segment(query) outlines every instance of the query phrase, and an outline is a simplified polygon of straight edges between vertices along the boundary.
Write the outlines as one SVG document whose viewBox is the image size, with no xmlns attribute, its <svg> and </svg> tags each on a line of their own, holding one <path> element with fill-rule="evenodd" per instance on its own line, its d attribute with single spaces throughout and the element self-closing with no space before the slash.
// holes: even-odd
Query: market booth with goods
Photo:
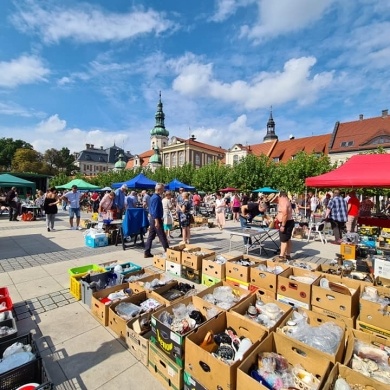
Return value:
<svg viewBox="0 0 390 390">
<path fill-rule="evenodd" d="M 71 293 L 89 307 L 92 315 L 104 326 L 108 327 L 127 344 L 129 349 L 167 389 L 284 389 L 355 389 L 357 385 L 364 389 L 386 389 L 390 383 L 390 280 L 378 278 L 382 285 L 375 285 L 368 272 L 362 271 L 363 280 L 353 279 L 356 272 L 348 261 L 335 261 L 327 265 L 296 261 L 281 263 L 246 254 L 238 256 L 233 253 L 217 254 L 212 250 L 200 246 L 181 244 L 168 249 L 166 253 L 156 254 L 153 259 L 153 268 L 142 268 L 133 263 L 97 264 L 69 270 Z"/>
</svg>

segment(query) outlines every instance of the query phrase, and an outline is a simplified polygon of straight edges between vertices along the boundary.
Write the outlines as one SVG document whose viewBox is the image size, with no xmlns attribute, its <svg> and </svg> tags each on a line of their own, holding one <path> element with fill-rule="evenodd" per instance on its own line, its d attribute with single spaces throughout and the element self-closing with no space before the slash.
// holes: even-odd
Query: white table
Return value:
<svg viewBox="0 0 390 390">
<path fill-rule="evenodd" d="M 235 230 L 230 231 L 230 240 L 229 251 L 231 251 L 232 238 L 235 236 L 248 237 L 248 244 L 246 248 L 247 255 L 250 248 L 259 247 L 260 256 L 263 249 L 268 256 L 268 250 L 278 253 L 280 249 L 280 245 L 276 242 L 279 238 L 279 230 L 260 227 L 251 227 L 249 228 L 242 228 Z M 264 246 L 266 241 L 270 242 L 272 246 L 271 248 L 267 248 Z M 249 244 L 250 240 L 253 244 Z"/>
</svg>

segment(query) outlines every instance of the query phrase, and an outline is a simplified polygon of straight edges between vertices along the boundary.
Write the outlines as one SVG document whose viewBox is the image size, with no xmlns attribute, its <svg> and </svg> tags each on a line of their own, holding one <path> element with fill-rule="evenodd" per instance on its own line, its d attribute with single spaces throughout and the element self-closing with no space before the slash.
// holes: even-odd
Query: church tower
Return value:
<svg viewBox="0 0 390 390">
<path fill-rule="evenodd" d="M 168 145 L 169 133 L 166 129 L 164 123 L 165 115 L 163 111 L 163 105 L 161 101 L 161 90 L 159 96 L 159 101 L 157 107 L 157 111 L 155 115 L 155 124 L 154 128 L 150 131 L 151 137 L 150 136 L 151 142 L 151 149 L 157 149 L 161 150 Z"/>
<path fill-rule="evenodd" d="M 272 114 L 272 106 L 271 108 L 270 115 L 267 124 L 267 132 L 263 139 L 263 141 L 264 143 L 273 141 L 278 140 L 278 137 L 275 132 L 275 123 Z"/>
</svg>

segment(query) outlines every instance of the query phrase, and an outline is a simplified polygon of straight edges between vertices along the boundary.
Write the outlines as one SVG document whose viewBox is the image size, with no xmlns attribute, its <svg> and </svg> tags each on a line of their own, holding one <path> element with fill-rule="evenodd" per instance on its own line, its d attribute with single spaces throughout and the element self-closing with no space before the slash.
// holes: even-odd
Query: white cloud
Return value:
<svg viewBox="0 0 390 390">
<path fill-rule="evenodd" d="M 261 72 L 254 76 L 251 81 L 236 80 L 229 83 L 218 80 L 214 77 L 212 64 L 202 64 L 189 54 L 176 62 L 175 71 L 179 73 L 173 82 L 173 89 L 181 94 L 189 96 L 206 97 L 231 103 L 236 103 L 250 110 L 293 101 L 297 101 L 302 105 L 316 100 L 318 93 L 324 88 L 331 85 L 333 78 L 333 72 L 324 72 L 311 75 L 311 69 L 317 61 L 314 57 L 304 57 L 291 59 L 285 63 L 282 71 L 274 72 Z"/>
<path fill-rule="evenodd" d="M 29 7 L 22 8 L 13 18 L 14 25 L 20 30 L 27 33 L 33 31 L 41 36 L 46 43 L 57 43 L 62 40 L 69 39 L 85 43 L 94 42 L 121 41 L 145 34 L 159 34 L 174 27 L 174 23 L 166 19 L 164 15 L 153 10 L 134 9 L 130 12 L 121 14 L 119 13 L 112 13 L 84 3 L 76 8 L 62 7 L 58 6 L 45 8 L 32 2 L 28 2 Z"/>
<path fill-rule="evenodd" d="M 321 19 L 334 0 L 279 0 L 258 0 L 258 9 L 259 15 L 258 20 L 255 25 L 244 25 L 241 29 L 241 35 L 250 39 L 257 43 L 259 43 L 267 39 L 292 32 L 300 30 L 312 24 Z"/>
<path fill-rule="evenodd" d="M 4 61 L 0 62 L 0 87 L 11 88 L 17 87 L 19 85 L 37 83 L 35 82 L 46 81 L 45 77 L 50 73 L 49 69 L 45 67 L 41 59 L 35 56 L 30 56 L 24 55 L 9 61 Z"/>
<path fill-rule="evenodd" d="M 47 119 L 40 122 L 36 127 L 36 131 L 40 133 L 48 134 L 55 133 L 59 133 L 63 131 L 66 127 L 66 121 L 59 118 L 58 114 L 54 114 L 56 115 L 53 115 Z"/>
<path fill-rule="evenodd" d="M 211 21 L 218 22 L 222 22 L 234 14 L 235 14 L 238 8 L 247 6 L 258 1 L 259 0 L 216 0 L 216 10 L 210 19 Z"/>
<path fill-rule="evenodd" d="M 23 107 L 13 102 L 0 102 L 0 114 L 3 115 L 13 116 L 20 117 L 28 118 L 35 117 L 43 117 L 45 113 L 35 111 L 35 110 Z"/>
</svg>

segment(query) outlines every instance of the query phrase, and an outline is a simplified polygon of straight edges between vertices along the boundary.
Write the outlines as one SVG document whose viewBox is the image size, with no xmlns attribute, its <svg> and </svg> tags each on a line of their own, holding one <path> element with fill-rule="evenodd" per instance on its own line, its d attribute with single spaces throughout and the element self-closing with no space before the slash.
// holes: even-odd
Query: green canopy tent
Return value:
<svg viewBox="0 0 390 390">
<path fill-rule="evenodd" d="M 76 185 L 79 191 L 80 190 L 92 190 L 101 188 L 98 186 L 96 186 L 87 182 L 82 179 L 74 179 L 67 183 L 62 185 L 56 186 L 57 189 L 71 189 L 73 185 Z"/>
<path fill-rule="evenodd" d="M 8 189 L 12 187 L 20 188 L 24 188 L 25 190 L 25 194 L 29 193 L 31 194 L 35 194 L 36 188 L 36 184 L 33 182 L 14 176 L 10 174 L 1 174 L 0 177 L 0 187 L 4 189 Z"/>
</svg>

